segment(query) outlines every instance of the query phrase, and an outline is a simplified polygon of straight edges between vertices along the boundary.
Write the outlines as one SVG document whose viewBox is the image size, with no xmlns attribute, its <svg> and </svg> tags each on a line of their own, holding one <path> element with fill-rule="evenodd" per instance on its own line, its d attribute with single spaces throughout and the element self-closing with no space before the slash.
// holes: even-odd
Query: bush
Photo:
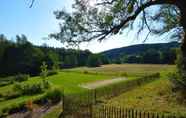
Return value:
<svg viewBox="0 0 186 118">
<path fill-rule="evenodd" d="M 3 95 L 3 98 L 6 100 L 13 99 L 18 97 L 21 96 L 21 93 L 17 91 L 9 91 Z"/>
<path fill-rule="evenodd" d="M 121 72 L 119 76 L 126 77 L 129 75 L 125 72 L 122 73 Z"/>
<path fill-rule="evenodd" d="M 44 92 L 43 87 L 42 89 L 42 84 L 40 83 L 38 83 L 36 84 L 31 85 L 29 84 L 23 86 L 23 91 L 22 91 L 24 95 L 32 95 Z"/>
<path fill-rule="evenodd" d="M 53 89 L 52 89 L 48 91 L 47 92 L 45 96 L 43 97 L 49 101 L 52 101 L 50 102 L 54 104 L 60 102 L 62 94 L 62 93 L 59 89 L 55 88 Z"/>
<path fill-rule="evenodd" d="M 8 106 L 2 109 L 1 108 L 0 114 L 0 118 L 5 118 L 10 114 L 16 113 L 22 111 L 26 111 L 25 102 L 18 102 L 20 103 L 11 104 Z"/>
<path fill-rule="evenodd" d="M 21 83 L 19 83 L 15 82 L 13 86 L 13 90 L 16 91 L 21 92 L 22 91 L 22 87 Z"/>
<path fill-rule="evenodd" d="M 183 91 L 181 90 L 185 91 L 186 87 L 186 86 L 183 80 L 179 74 L 177 73 L 168 73 L 167 77 L 169 78 L 172 83 L 173 87 L 174 92 L 175 91 L 179 90 Z"/>
<path fill-rule="evenodd" d="M 15 76 L 14 79 L 14 80 L 18 82 L 27 81 L 29 77 L 29 75 L 25 74 L 19 74 Z"/>
<path fill-rule="evenodd" d="M 86 70 L 84 70 L 83 72 L 84 74 L 88 74 L 90 73 Z"/>
<path fill-rule="evenodd" d="M 11 84 L 12 84 L 16 81 L 17 82 L 27 81 L 28 80 L 30 76 L 26 74 L 17 74 L 19 75 L 12 76 L 1 78 L 0 79 L 0 87 L 5 86 Z"/>
<path fill-rule="evenodd" d="M 2 87 L 8 85 L 12 83 L 11 81 L 3 81 L 1 82 L 0 83 L 0 87 Z"/>
<path fill-rule="evenodd" d="M 32 95 L 40 93 L 43 93 L 45 90 L 46 89 L 50 88 L 50 85 L 48 81 L 44 80 L 43 82 L 32 84 L 25 84 L 15 83 L 13 87 L 13 90 L 18 92 L 23 95 Z"/>
<path fill-rule="evenodd" d="M 51 86 L 49 82 L 50 81 L 44 80 L 43 81 L 43 88 L 45 89 L 49 89 Z"/>
</svg>

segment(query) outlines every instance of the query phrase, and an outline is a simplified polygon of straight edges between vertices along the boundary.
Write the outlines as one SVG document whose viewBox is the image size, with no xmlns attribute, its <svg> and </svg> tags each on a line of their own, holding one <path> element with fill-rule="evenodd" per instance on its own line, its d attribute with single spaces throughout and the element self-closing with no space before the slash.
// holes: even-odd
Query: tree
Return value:
<svg viewBox="0 0 186 118">
<path fill-rule="evenodd" d="M 109 64 L 110 62 L 108 58 L 109 57 L 104 56 L 106 55 L 100 54 L 99 57 L 102 64 Z"/>
<path fill-rule="evenodd" d="M 142 56 L 134 55 L 125 55 L 127 56 L 123 56 L 122 59 L 122 63 L 142 63 Z"/>
<path fill-rule="evenodd" d="M 64 67 L 68 68 L 75 67 L 77 66 L 78 62 L 77 61 L 77 57 L 75 55 L 71 54 L 69 56 L 68 54 L 65 58 L 64 63 Z"/>
<path fill-rule="evenodd" d="M 182 38 L 181 53 L 183 58 L 181 62 L 183 66 L 180 68 L 178 68 L 179 71 L 186 84 L 186 32 L 186 16 L 186 0 L 97 0 L 96 2 L 93 0 L 75 0 L 75 4 L 72 5 L 74 9 L 72 13 L 69 13 L 64 10 L 58 11 L 55 12 L 56 18 L 62 21 L 60 25 L 60 32 L 52 34 L 49 36 L 57 39 L 62 41 L 60 42 L 67 42 L 71 44 L 75 43 L 78 44 L 82 42 L 87 42 L 95 39 L 100 41 L 118 33 L 122 33 L 122 30 L 129 28 L 133 28 L 134 21 L 137 19 L 141 21 L 137 24 L 140 26 L 137 34 L 138 34 L 145 29 L 148 29 L 147 38 L 144 39 L 144 42 L 148 37 L 148 36 L 153 34 L 160 35 L 168 31 L 173 31 L 175 35 L 172 35 L 172 38 Z M 156 13 L 151 13 L 155 10 L 149 10 L 150 7 L 156 5 L 160 5 L 155 7 L 158 9 Z M 156 25 L 159 21 L 159 27 L 155 26 L 153 23 L 153 21 Z"/>
<path fill-rule="evenodd" d="M 149 50 L 143 53 L 142 55 L 142 59 L 143 63 L 153 64 L 157 64 L 160 63 L 160 56 L 159 52 L 155 51 L 157 50 L 150 49 L 152 50 Z"/>
<path fill-rule="evenodd" d="M 47 62 L 43 62 L 40 68 L 41 70 L 41 71 L 40 75 L 43 80 L 45 80 L 47 76 L 48 72 L 48 68 L 47 70 L 48 66 L 46 63 Z"/>
<path fill-rule="evenodd" d="M 48 69 L 52 69 L 54 65 L 55 67 L 56 65 L 56 67 L 60 65 L 59 56 L 55 51 L 49 50 L 45 53 L 45 55 L 44 60 L 48 66 Z"/>
<path fill-rule="evenodd" d="M 97 54 L 93 54 L 89 56 L 87 62 L 87 66 L 90 67 L 99 67 L 101 65 L 101 61 L 99 55 Z"/>
<path fill-rule="evenodd" d="M 166 63 L 169 64 L 174 64 L 176 59 L 176 48 L 170 48 L 172 49 L 162 51 L 161 53 L 160 51 L 160 57 L 161 63 L 166 64 Z"/>
<path fill-rule="evenodd" d="M 42 62 L 44 55 L 42 51 L 38 48 L 34 46 L 29 42 L 27 40 L 26 36 L 22 35 L 23 36 L 16 36 L 16 42 L 12 42 L 5 38 L 0 40 L 2 41 L 0 43 L 1 45 L 0 50 L 0 67 L 1 65 L 0 74 L 3 75 L 14 75 L 19 73 L 23 73 L 27 74 L 36 75 L 40 73 L 40 66 Z"/>
</svg>

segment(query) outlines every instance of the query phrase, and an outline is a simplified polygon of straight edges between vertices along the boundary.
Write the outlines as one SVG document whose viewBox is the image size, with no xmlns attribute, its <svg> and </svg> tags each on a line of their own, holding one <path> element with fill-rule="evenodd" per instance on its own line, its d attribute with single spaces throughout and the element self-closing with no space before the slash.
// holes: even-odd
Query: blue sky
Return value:
<svg viewBox="0 0 186 118">
<path fill-rule="evenodd" d="M 57 41 L 53 40 L 52 40 L 47 41 L 42 39 L 45 37 L 49 34 L 58 31 L 58 22 L 53 14 L 53 11 L 64 8 L 68 10 L 69 9 L 71 8 L 72 0 L 37 0 L 32 8 L 29 8 L 29 4 L 31 0 L 1 0 L 0 14 L 0 34 L 5 34 L 8 38 L 12 39 L 18 34 L 24 34 L 28 37 L 29 41 L 35 44 L 36 45 L 43 45 L 41 44 L 46 43 L 50 46 L 59 47 L 64 47 L 62 46 L 64 45 Z M 79 47 L 82 49 L 88 49 L 92 51 L 93 52 L 98 52 L 103 51 L 109 49 L 121 47 L 135 44 L 140 43 L 142 43 L 142 40 L 134 40 L 135 36 L 133 32 L 128 33 L 130 34 L 125 33 L 125 35 L 111 37 L 109 40 L 104 41 L 101 43 L 99 43 L 95 41 L 89 43 L 83 44 Z M 149 41 L 145 43 L 148 43 L 163 42 L 159 40 L 153 41 L 155 40 L 149 40 Z M 162 41 L 165 42 L 167 41 Z"/>
</svg>

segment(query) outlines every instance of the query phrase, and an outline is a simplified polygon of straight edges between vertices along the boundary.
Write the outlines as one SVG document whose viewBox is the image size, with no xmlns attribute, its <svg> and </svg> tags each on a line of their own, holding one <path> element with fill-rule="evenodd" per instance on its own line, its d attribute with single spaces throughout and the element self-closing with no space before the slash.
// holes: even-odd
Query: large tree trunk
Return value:
<svg viewBox="0 0 186 118">
<path fill-rule="evenodd" d="M 184 34 L 183 41 L 182 39 L 181 52 L 181 57 L 182 57 L 179 67 L 178 65 L 178 69 L 182 78 L 182 80 L 186 86 L 186 1 L 184 0 L 179 0 L 180 3 L 179 6 L 181 13 L 181 26 L 183 26 Z"/>
</svg>

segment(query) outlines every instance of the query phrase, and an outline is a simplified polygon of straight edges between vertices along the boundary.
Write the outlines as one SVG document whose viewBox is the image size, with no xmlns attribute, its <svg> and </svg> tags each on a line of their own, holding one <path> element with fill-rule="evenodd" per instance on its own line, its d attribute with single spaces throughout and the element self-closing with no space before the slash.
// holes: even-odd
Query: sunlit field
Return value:
<svg viewBox="0 0 186 118">
<path fill-rule="evenodd" d="M 169 65 L 153 64 L 112 64 L 108 65 L 102 65 L 101 67 L 91 68 L 83 67 L 79 68 L 69 69 L 68 71 L 82 72 L 86 72 L 87 71 L 91 73 L 104 74 L 108 75 L 121 76 L 141 76 L 145 74 L 155 73 L 158 72 L 171 71 L 175 71 L 175 65 Z"/>
<path fill-rule="evenodd" d="M 84 84 L 98 83 L 96 84 L 102 83 L 115 78 L 123 78 L 127 79 L 126 82 L 134 81 L 138 80 L 136 78 L 155 73 L 160 73 L 160 79 L 147 83 L 144 85 L 133 87 L 127 91 L 117 96 L 113 97 L 109 99 L 102 99 L 106 105 L 118 106 L 126 108 L 133 108 L 146 111 L 157 112 L 169 113 L 184 114 L 186 109 L 186 107 L 177 101 L 176 96 L 180 94 L 172 92 L 172 83 L 168 80 L 167 75 L 170 72 L 175 72 L 175 65 L 159 65 L 147 64 L 149 65 L 143 64 L 125 64 L 119 65 L 113 64 L 111 65 L 102 65 L 101 67 L 91 68 L 84 67 L 78 68 L 60 70 L 58 74 L 47 77 L 47 79 L 50 83 L 52 87 L 58 88 L 66 94 L 76 94 L 84 92 L 89 89 L 80 86 Z M 3 100 L 3 97 L 0 101 L 0 109 L 3 109 L 7 107 L 10 107 L 17 104 L 36 99 L 43 95 L 44 94 L 38 94 L 30 96 L 22 96 L 15 98 L 7 100 Z M 52 108 L 48 114 L 43 116 L 47 118 L 54 118 L 61 113 L 61 107 L 57 106 Z M 1 87 L 0 88 L 0 94 L 11 92 L 13 88 L 13 84 Z M 38 77 L 31 77 L 28 81 L 22 82 L 24 84 L 29 83 L 31 84 L 43 81 L 42 80 L 41 77 L 37 76 Z M 118 81 L 119 82 L 114 84 L 118 85 L 125 85 L 125 81 Z M 106 84 L 103 86 L 112 87 L 112 84 Z"/>
</svg>

